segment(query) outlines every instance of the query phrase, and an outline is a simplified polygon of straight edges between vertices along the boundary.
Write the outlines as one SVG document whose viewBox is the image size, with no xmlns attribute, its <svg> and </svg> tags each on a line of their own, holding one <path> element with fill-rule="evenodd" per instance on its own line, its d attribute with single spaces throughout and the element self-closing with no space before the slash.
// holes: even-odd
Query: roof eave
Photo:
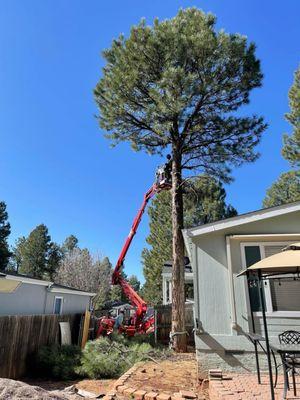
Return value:
<svg viewBox="0 0 300 400">
<path fill-rule="evenodd" d="M 207 224 L 193 228 L 183 230 L 184 235 L 191 238 L 205 234 L 213 232 L 220 231 L 237 226 L 266 219 L 298 211 L 300 211 L 300 200 L 299 202 L 291 203 L 279 206 L 266 209 L 257 210 L 252 212 L 227 219 L 218 221 L 214 223 Z"/>
</svg>

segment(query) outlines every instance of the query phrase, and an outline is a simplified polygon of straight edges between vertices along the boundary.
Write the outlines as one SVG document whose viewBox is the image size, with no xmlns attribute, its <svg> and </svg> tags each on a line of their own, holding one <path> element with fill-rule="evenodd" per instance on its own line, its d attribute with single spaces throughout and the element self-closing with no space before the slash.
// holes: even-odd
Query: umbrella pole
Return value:
<svg viewBox="0 0 300 400">
<path fill-rule="evenodd" d="M 253 342 L 255 353 L 256 367 L 258 382 L 258 384 L 261 384 L 260 368 L 259 361 L 258 349 L 256 340 L 253 340 Z M 252 331 L 255 335 L 256 331 L 253 312 L 250 298 L 250 294 L 249 281 L 250 277 L 249 276 L 249 272 L 247 272 L 247 284 L 249 296 L 250 310 L 252 327 Z"/>
<path fill-rule="evenodd" d="M 261 270 L 258 270 L 258 279 L 260 298 L 262 313 L 264 329 L 267 356 L 269 375 L 270 386 L 271 396 L 271 400 L 275 400 L 273 381 L 272 372 L 271 354 L 270 350 L 267 323 L 265 310 L 264 295 L 263 286 L 262 275 Z"/>
</svg>

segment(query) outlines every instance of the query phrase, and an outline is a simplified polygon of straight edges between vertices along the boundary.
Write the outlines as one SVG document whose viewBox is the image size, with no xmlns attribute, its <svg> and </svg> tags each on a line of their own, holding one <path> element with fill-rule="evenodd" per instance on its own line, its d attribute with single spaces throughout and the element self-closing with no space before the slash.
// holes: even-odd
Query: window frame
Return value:
<svg viewBox="0 0 300 400">
<path fill-rule="evenodd" d="M 289 318 L 300 317 L 300 311 L 274 311 L 272 301 L 270 283 L 269 279 L 264 281 L 264 286 L 266 306 L 266 316 L 282 318 L 282 317 Z M 250 246 L 258 246 L 260 250 L 261 259 L 265 258 L 265 246 L 279 245 L 286 246 L 295 242 L 290 240 L 288 241 L 254 241 L 256 242 L 249 241 L 240 243 L 241 257 L 243 270 L 247 269 L 246 262 L 245 247 Z M 251 314 L 250 301 L 249 291 L 248 290 L 247 279 L 245 279 L 246 302 L 249 316 Z M 262 311 L 257 311 L 252 314 L 258 317 L 262 317 Z"/>
<path fill-rule="evenodd" d="M 53 314 L 56 315 L 60 315 L 62 314 L 63 306 L 64 297 L 62 296 L 56 296 L 54 297 L 53 308 Z M 60 310 L 58 314 L 56 313 L 55 312 L 56 304 L 56 300 L 59 299 L 61 300 L 60 306 Z"/>
</svg>

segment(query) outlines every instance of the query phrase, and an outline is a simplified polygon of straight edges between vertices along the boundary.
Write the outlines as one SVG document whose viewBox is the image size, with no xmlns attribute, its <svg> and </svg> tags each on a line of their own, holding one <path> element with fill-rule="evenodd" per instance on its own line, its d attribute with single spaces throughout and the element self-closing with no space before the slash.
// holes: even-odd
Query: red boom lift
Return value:
<svg viewBox="0 0 300 400">
<path fill-rule="evenodd" d="M 128 236 L 125 241 L 112 275 L 112 285 L 120 285 L 125 295 L 135 310 L 135 315 L 130 319 L 130 323 L 119 328 L 119 332 L 124 333 L 128 336 L 133 336 L 137 333 L 150 333 L 154 327 L 154 316 L 146 317 L 147 309 L 147 304 L 135 291 L 121 274 L 125 258 L 134 236 L 136 233 L 148 202 L 153 196 L 163 190 L 169 190 L 171 187 L 171 157 L 167 155 L 168 161 L 162 166 L 157 169 L 156 174 L 156 179 L 150 189 L 145 193 L 142 204 L 134 220 Z M 112 333 L 115 321 L 113 317 L 107 316 L 109 317 L 102 317 L 99 321 L 97 337 L 101 335 L 104 336 Z"/>
</svg>

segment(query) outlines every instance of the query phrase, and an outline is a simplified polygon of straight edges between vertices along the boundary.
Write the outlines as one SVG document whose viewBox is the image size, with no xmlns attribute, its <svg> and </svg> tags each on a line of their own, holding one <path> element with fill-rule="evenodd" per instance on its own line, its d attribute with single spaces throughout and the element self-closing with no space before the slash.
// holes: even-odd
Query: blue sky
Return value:
<svg viewBox="0 0 300 400">
<path fill-rule="evenodd" d="M 234 170 L 235 181 L 227 189 L 228 199 L 241 213 L 260 208 L 267 187 L 284 171 L 288 170 L 288 164 L 281 158 L 282 133 L 290 130 L 283 114 L 288 111 L 287 93 L 300 60 L 300 0 L 290 0 L 283 2 L 268 0 L 225 0 L 185 1 L 171 0 L 157 1 L 120 0 L 107 2 L 98 0 L 0 0 L 0 199 L 6 201 L 12 228 L 10 243 L 22 235 L 27 235 L 37 224 L 46 223 L 53 240 L 60 242 L 71 233 L 79 237 L 80 245 L 107 256 L 115 263 L 145 190 L 152 184 L 155 167 L 161 160 L 142 153 L 134 153 L 125 143 L 112 150 L 98 127 L 95 117 L 97 110 L 93 99 L 92 90 L 100 77 L 103 64 L 101 53 L 119 33 L 127 33 L 131 25 L 136 23 L 144 16 L 149 24 L 156 16 L 162 19 L 174 16 L 180 7 L 196 6 L 217 15 L 218 27 L 230 32 L 240 32 L 256 43 L 265 78 L 263 87 L 253 92 L 247 111 L 264 115 L 269 127 L 259 147 L 262 156 L 258 161 Z M 127 257 L 126 272 L 143 276 L 140 255 L 148 230 L 146 217 Z"/>
</svg>

